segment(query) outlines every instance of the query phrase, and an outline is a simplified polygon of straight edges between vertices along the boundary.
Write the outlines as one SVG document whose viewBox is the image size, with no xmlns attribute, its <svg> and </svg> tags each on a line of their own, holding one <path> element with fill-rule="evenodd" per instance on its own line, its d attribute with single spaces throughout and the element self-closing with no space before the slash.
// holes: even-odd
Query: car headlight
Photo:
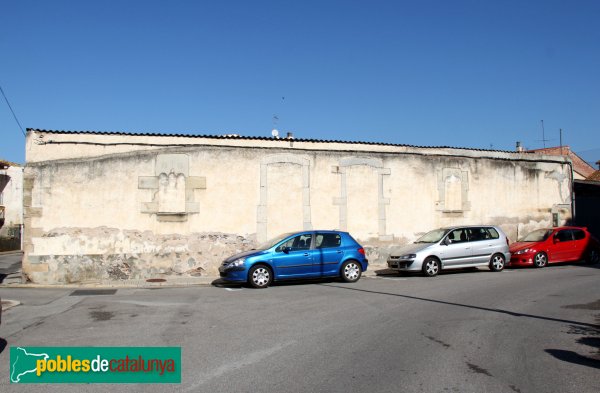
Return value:
<svg viewBox="0 0 600 393">
<path fill-rule="evenodd" d="M 526 253 L 528 253 L 533 250 L 528 248 L 526 249 L 520 250 L 515 252 L 514 255 L 518 255 Z"/>
<path fill-rule="evenodd" d="M 234 262 L 229 263 L 228 267 L 240 267 L 244 265 L 245 259 L 246 258 L 239 258 L 239 259 L 232 261 Z"/>
<path fill-rule="evenodd" d="M 399 259 L 403 260 L 408 259 L 412 259 L 416 258 L 416 254 L 407 254 L 400 256 Z"/>
</svg>

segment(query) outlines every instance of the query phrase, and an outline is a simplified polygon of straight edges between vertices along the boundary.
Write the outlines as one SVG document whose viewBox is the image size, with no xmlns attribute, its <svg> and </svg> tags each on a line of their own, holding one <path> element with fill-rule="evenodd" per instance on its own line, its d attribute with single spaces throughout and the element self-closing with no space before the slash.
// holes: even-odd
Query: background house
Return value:
<svg viewBox="0 0 600 393">
<path fill-rule="evenodd" d="M 23 197 L 22 189 L 24 168 L 17 164 L 8 161 L 0 160 L 0 251 L 17 250 L 21 249 L 21 230 L 23 222 L 23 205 L 22 201 Z"/>
<path fill-rule="evenodd" d="M 584 160 L 575 153 L 571 151 L 570 146 L 562 146 L 560 147 L 554 147 L 544 148 L 540 149 L 528 150 L 528 152 L 545 155 L 562 156 L 568 157 L 573 163 L 574 180 L 583 180 L 587 178 L 592 175 L 596 170 Z"/>
</svg>

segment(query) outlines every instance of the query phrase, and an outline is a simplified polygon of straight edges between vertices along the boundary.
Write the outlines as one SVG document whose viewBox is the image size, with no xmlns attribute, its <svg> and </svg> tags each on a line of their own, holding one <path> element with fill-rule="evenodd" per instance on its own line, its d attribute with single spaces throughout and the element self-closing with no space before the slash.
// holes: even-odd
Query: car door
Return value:
<svg viewBox="0 0 600 393">
<path fill-rule="evenodd" d="M 316 272 L 320 275 L 324 276 L 337 275 L 339 270 L 339 265 L 344 255 L 341 245 L 342 240 L 340 234 L 336 233 L 316 233 L 315 238 L 315 250 L 313 258 L 313 265 Z"/>
<path fill-rule="evenodd" d="M 587 248 L 588 239 L 584 230 L 578 229 L 573 229 L 572 231 L 574 240 L 573 241 L 573 252 L 572 256 L 570 260 L 577 261 L 581 260 L 585 258 L 585 252 Z"/>
<path fill-rule="evenodd" d="M 573 242 L 572 231 L 568 229 L 563 229 L 557 231 L 553 236 L 551 240 L 549 251 L 549 262 L 558 262 L 567 261 L 572 254 L 573 249 L 574 245 Z"/>
<path fill-rule="evenodd" d="M 472 264 L 484 264 L 490 261 L 491 257 L 495 252 L 500 251 L 499 248 L 499 236 L 498 232 L 494 228 L 480 227 L 468 228 L 469 239 L 471 251 Z"/>
<path fill-rule="evenodd" d="M 440 250 L 439 255 L 444 267 L 450 268 L 459 265 L 468 264 L 471 257 L 471 248 L 470 243 L 468 240 L 468 234 L 466 228 L 460 228 L 450 231 L 440 245 Z"/>
<path fill-rule="evenodd" d="M 271 260 L 275 273 L 278 278 L 297 278 L 312 277 L 317 274 L 313 266 L 313 254 L 312 245 L 313 233 L 296 235 L 276 247 L 275 252 Z"/>
</svg>

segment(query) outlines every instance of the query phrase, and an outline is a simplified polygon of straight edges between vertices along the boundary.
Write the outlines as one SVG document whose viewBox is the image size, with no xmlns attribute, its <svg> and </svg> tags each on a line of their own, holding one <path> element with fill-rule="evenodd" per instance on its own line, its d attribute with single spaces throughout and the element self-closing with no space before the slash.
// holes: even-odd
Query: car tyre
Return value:
<svg viewBox="0 0 600 393">
<path fill-rule="evenodd" d="M 499 272 L 503 270 L 505 266 L 505 256 L 501 254 L 497 253 L 492 256 L 490 262 L 489 267 L 491 271 L 495 272 Z"/>
<path fill-rule="evenodd" d="M 273 275 L 272 271 L 268 266 L 264 265 L 255 265 L 250 268 L 248 275 L 248 283 L 251 287 L 259 289 L 266 288 L 272 283 L 273 279 Z"/>
<path fill-rule="evenodd" d="M 359 280 L 361 276 L 362 272 L 362 268 L 359 262 L 352 260 L 345 262 L 341 267 L 340 272 L 341 277 L 344 282 L 353 283 Z"/>
<path fill-rule="evenodd" d="M 433 277 L 437 275 L 441 269 L 439 260 L 433 257 L 428 257 L 424 260 L 423 264 L 422 269 L 423 274 L 428 277 Z"/>
<path fill-rule="evenodd" d="M 542 268 L 547 266 L 548 262 L 548 258 L 546 253 L 542 252 L 537 252 L 539 253 L 535 254 L 533 262 L 534 262 L 534 266 L 537 268 Z"/>
<path fill-rule="evenodd" d="M 594 248 L 593 248 L 588 251 L 585 260 L 586 263 L 591 265 L 596 264 L 600 261 L 600 249 Z"/>
</svg>

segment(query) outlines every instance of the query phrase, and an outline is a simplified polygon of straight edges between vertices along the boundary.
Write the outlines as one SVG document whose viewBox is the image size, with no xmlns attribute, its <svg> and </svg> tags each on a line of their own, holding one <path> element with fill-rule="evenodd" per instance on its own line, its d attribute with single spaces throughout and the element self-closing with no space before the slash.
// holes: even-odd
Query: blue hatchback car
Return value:
<svg viewBox="0 0 600 393">
<path fill-rule="evenodd" d="M 230 282 L 246 282 L 254 288 L 266 288 L 275 280 L 329 277 L 339 277 L 346 282 L 356 282 L 361 276 L 362 272 L 367 270 L 368 262 L 365 256 L 364 248 L 347 232 L 321 230 L 303 231 L 304 232 L 285 233 L 264 243 L 255 249 L 234 255 L 226 259 L 219 268 L 221 278 Z"/>
</svg>

